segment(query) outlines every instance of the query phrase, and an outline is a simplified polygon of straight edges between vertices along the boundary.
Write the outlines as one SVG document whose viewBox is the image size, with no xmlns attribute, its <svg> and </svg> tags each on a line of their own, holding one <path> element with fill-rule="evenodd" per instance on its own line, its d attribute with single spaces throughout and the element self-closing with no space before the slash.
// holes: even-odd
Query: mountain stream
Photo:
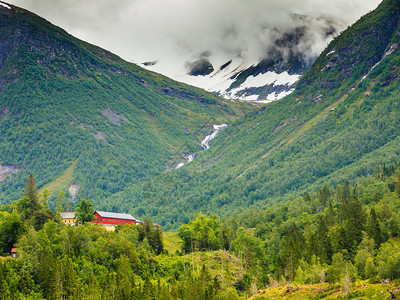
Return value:
<svg viewBox="0 0 400 300">
<path fill-rule="evenodd" d="M 206 150 L 210 148 L 209 144 L 218 134 L 221 130 L 228 126 L 227 124 L 221 124 L 219 125 L 213 125 L 214 130 L 211 134 L 206 136 L 201 142 L 201 144 L 202 150 Z M 184 163 L 180 163 L 174 168 L 177 169 L 178 169 L 182 167 L 186 164 L 191 162 L 197 155 L 198 154 L 191 154 L 186 157 L 186 162 Z"/>
</svg>

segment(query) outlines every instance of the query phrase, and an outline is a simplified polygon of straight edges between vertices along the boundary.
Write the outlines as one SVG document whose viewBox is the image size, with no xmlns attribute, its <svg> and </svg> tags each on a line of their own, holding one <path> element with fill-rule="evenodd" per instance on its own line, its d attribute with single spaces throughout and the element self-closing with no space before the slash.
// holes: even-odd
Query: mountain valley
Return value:
<svg viewBox="0 0 400 300">
<path fill-rule="evenodd" d="M 231 101 L 132 64 L 105 50 L 75 38 L 37 15 L 13 5 L 0 2 L 0 299 L 268 299 L 396 299 L 400 294 L 400 0 L 384 0 L 381 4 L 333 39 L 296 83 L 296 90 L 279 100 L 256 106 L 238 101 Z M 265 62 L 247 72 L 260 75 L 265 70 L 281 73 L 280 63 Z M 209 71 L 216 65 L 204 61 L 191 69 L 194 76 Z M 293 75 L 304 62 L 292 57 Z M 222 71 L 237 63 L 221 63 Z M 124 217 L 125 222 L 114 222 Z"/>
</svg>

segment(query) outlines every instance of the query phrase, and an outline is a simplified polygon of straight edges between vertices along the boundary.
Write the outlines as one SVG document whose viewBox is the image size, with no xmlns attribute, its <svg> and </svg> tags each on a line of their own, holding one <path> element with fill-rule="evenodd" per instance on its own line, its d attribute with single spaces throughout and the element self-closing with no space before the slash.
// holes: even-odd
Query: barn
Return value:
<svg viewBox="0 0 400 300">
<path fill-rule="evenodd" d="M 95 211 L 94 214 L 95 219 L 91 223 L 97 224 L 101 224 L 109 226 L 111 225 L 112 226 L 128 224 L 136 224 L 140 223 L 140 221 L 134 218 L 132 215 L 128 214 L 117 213 L 100 211 Z"/>
</svg>

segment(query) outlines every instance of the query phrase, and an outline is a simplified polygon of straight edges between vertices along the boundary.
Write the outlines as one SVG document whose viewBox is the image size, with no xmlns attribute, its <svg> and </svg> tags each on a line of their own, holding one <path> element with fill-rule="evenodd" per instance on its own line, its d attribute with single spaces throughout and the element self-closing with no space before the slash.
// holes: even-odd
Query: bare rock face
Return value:
<svg viewBox="0 0 400 300">
<path fill-rule="evenodd" d="M 16 173 L 20 170 L 22 169 L 16 166 L 10 165 L 0 165 L 0 182 L 3 182 L 5 180 L 6 176 L 11 174 Z"/>
<path fill-rule="evenodd" d="M 80 184 L 78 183 L 74 183 L 72 184 L 68 187 L 68 191 L 71 197 L 72 201 L 74 201 L 78 192 L 80 188 Z"/>
<path fill-rule="evenodd" d="M 125 122 L 129 122 L 129 121 L 125 116 L 121 115 L 119 115 L 115 113 L 109 107 L 106 109 L 102 110 L 102 114 L 106 117 L 107 117 L 110 122 L 115 125 L 120 126 L 121 126 L 121 122 L 119 121 L 124 120 Z"/>
<path fill-rule="evenodd" d="M 211 74 L 214 70 L 214 68 L 210 62 L 205 58 L 202 58 L 198 60 L 189 64 L 188 63 L 189 70 L 188 74 L 192 76 L 203 76 Z"/>
</svg>

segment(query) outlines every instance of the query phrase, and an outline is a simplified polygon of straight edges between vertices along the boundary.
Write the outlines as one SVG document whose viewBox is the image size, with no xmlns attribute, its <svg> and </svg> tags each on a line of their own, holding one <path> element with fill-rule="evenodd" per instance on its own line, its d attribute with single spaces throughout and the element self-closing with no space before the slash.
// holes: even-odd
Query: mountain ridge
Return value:
<svg viewBox="0 0 400 300">
<path fill-rule="evenodd" d="M 2 166 L 15 166 L 17 173 L 8 172 L 2 179 L 0 198 L 7 202 L 17 198 L 24 184 L 26 173 L 37 174 L 39 188 L 51 182 L 69 168 L 72 161 L 77 162 L 70 183 L 79 183 L 80 190 L 77 194 L 94 199 L 101 194 L 106 195 L 119 190 L 129 183 L 163 171 L 167 167 L 184 159 L 184 153 L 198 151 L 201 139 L 211 130 L 213 124 L 235 118 L 242 113 L 242 109 L 249 110 L 242 104 L 229 102 L 196 88 L 175 82 L 159 74 L 151 72 L 127 62 L 107 51 L 77 39 L 38 16 L 10 4 L 9 8 L 0 5 L 0 46 L 2 53 L 0 64 L 0 129 L 2 137 L 0 159 Z"/>
</svg>

